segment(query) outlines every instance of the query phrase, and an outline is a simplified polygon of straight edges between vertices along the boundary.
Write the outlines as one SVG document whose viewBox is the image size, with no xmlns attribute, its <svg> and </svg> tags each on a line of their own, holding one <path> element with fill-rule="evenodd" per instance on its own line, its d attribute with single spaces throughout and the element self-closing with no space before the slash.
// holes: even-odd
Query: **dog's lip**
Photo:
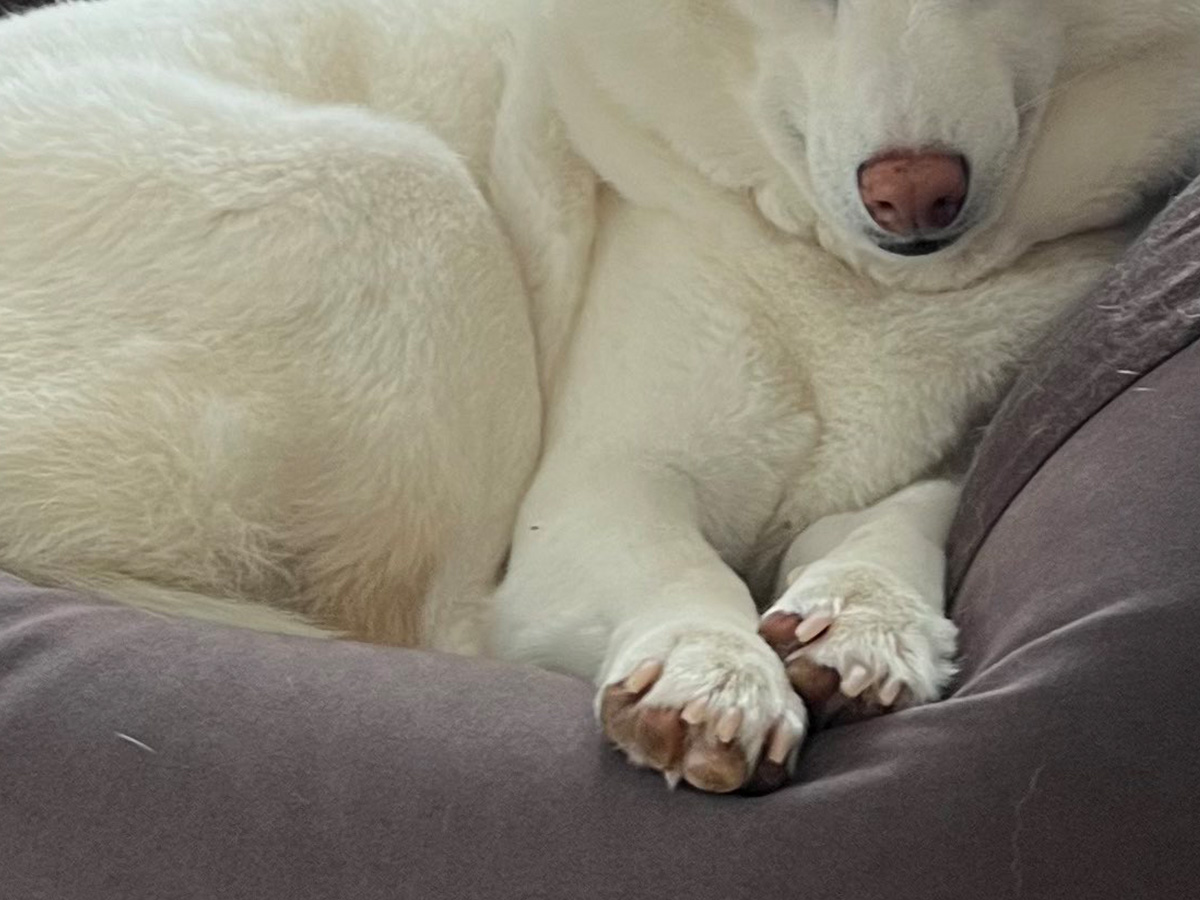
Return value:
<svg viewBox="0 0 1200 900">
<path fill-rule="evenodd" d="M 871 239 L 875 246 L 887 253 L 905 257 L 918 257 L 931 255 L 946 249 L 957 242 L 962 237 L 963 231 L 954 234 L 932 237 L 921 237 L 900 241 L 894 241 L 872 235 Z"/>
<path fill-rule="evenodd" d="M 954 243 L 957 238 L 946 238 L 944 239 L 921 239 L 902 242 L 885 242 L 877 241 L 876 246 L 888 253 L 900 256 L 911 257 L 927 256 L 939 252 Z"/>
</svg>

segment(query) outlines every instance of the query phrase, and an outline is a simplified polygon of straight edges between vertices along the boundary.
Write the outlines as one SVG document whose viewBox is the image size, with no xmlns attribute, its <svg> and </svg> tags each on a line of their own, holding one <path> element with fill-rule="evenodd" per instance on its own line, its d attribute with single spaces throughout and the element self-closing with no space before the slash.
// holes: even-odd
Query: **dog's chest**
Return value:
<svg viewBox="0 0 1200 900">
<path fill-rule="evenodd" d="M 1054 265 L 1055 260 L 963 291 L 924 295 L 886 289 L 855 274 L 821 248 L 770 233 L 750 217 L 728 216 L 719 228 L 619 206 L 605 215 L 572 373 L 575 412 L 633 455 L 686 472 L 696 487 L 708 537 L 738 567 L 752 566 L 765 548 L 820 516 L 872 502 L 919 477 L 955 447 L 971 417 L 993 400 L 1019 355 L 1068 299 L 1080 292 L 1099 270 L 1096 252 L 1079 265 Z"/>
<path fill-rule="evenodd" d="M 888 333 L 904 323 L 882 324 L 878 295 L 829 256 L 815 248 L 726 224 L 719 233 L 650 213 L 622 212 L 606 216 L 560 417 L 594 436 L 592 441 L 617 444 L 621 452 L 686 473 L 696 488 L 711 541 L 734 558 L 747 552 L 793 488 L 809 480 L 822 447 L 834 436 L 850 444 L 915 428 L 920 415 L 905 382 L 917 377 L 927 381 L 934 369 L 928 360 L 903 366 L 904 357 L 928 355 L 922 346 L 889 345 Z"/>
<path fill-rule="evenodd" d="M 889 290 L 859 276 L 820 248 L 798 242 L 771 242 L 714 260 L 699 253 L 711 290 L 707 305 L 729 303 L 742 328 L 729 330 L 744 360 L 737 379 L 731 369 L 729 382 L 744 391 L 758 415 L 749 427 L 778 452 L 769 465 L 776 503 L 763 519 L 746 549 L 749 553 L 773 527 L 795 531 L 819 516 L 872 502 L 919 477 L 953 448 L 975 406 L 987 400 L 985 386 L 998 378 L 1008 358 L 1005 354 L 964 352 L 969 333 L 980 324 L 963 315 L 961 296 L 922 296 Z M 749 467 L 744 463 L 725 472 L 729 491 L 715 516 L 720 516 L 747 489 L 741 478 Z M 809 422 L 809 440 L 794 441 L 796 421 Z M 743 435 L 731 433 L 725 438 L 735 444 Z M 1004 343 L 1003 331 L 994 332 L 996 343 Z M 754 448 L 743 443 L 741 450 L 752 455 Z"/>
</svg>

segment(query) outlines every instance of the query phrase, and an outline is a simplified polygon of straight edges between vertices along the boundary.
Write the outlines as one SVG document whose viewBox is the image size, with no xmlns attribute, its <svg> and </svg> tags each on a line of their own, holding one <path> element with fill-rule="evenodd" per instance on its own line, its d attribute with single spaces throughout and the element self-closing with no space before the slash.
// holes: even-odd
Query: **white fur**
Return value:
<svg viewBox="0 0 1200 900">
<path fill-rule="evenodd" d="M 803 714 L 778 661 L 756 637 L 755 593 L 766 600 L 788 545 L 806 573 L 777 602 L 788 611 L 834 610 L 840 617 L 819 659 L 843 670 L 855 659 L 931 698 L 948 677 L 953 633 L 941 619 L 940 546 L 954 492 L 935 484 L 887 501 L 947 457 L 1063 307 L 1094 283 L 1124 242 L 1116 227 L 1193 164 L 1200 127 L 1200 2 L 1172 0 L 841 0 L 260 0 L 106 0 L 45 10 L 0 23 L 0 565 L 42 582 L 94 588 L 146 606 L 258 627 L 306 631 L 302 617 L 367 639 L 494 652 L 613 683 L 649 657 L 666 663 L 647 701 L 678 705 L 700 696 L 744 714 L 739 740 L 752 758 L 781 716 L 799 729 Z M 971 159 L 972 185 L 962 239 L 931 257 L 907 260 L 881 251 L 855 189 L 857 166 L 894 146 L 947 146 Z M 490 627 L 483 613 L 511 540 L 511 556 Z"/>
</svg>

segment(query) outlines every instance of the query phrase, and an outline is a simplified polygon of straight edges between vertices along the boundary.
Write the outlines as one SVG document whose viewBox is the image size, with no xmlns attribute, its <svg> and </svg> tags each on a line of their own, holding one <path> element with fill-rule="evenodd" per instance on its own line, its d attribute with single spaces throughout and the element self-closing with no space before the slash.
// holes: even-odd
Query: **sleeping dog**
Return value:
<svg viewBox="0 0 1200 900">
<path fill-rule="evenodd" d="M 1193 163 L 1200 124 L 1200 2 L 1172 0 L 606 0 L 102 0 L 62 5 L 0 22 L 0 566 L 41 583 L 88 589 L 150 609 L 259 628 L 502 655 L 595 679 L 602 728 L 632 761 L 711 792 L 781 784 L 793 763 L 811 712 L 852 704 L 871 712 L 934 700 L 952 675 L 956 630 L 943 614 L 942 549 L 958 489 L 940 475 L 1034 342 L 1104 271 L 1126 240 L 1120 227 Z"/>
</svg>

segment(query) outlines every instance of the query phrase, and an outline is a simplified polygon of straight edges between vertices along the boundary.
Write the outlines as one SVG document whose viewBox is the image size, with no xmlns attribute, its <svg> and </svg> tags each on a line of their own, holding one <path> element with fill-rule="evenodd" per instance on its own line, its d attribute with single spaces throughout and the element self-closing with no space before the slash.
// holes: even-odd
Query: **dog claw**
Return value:
<svg viewBox="0 0 1200 900">
<path fill-rule="evenodd" d="M 648 661 L 638 666 L 624 681 L 624 688 L 632 694 L 640 694 L 659 679 L 663 671 L 663 663 L 656 661 Z"/>
<path fill-rule="evenodd" d="M 799 738 L 786 723 L 780 721 L 771 739 L 767 754 L 768 761 L 777 765 L 784 765 L 791 754 Z"/>
<path fill-rule="evenodd" d="M 893 679 L 887 682 L 879 692 L 879 700 L 882 706 L 889 707 L 895 703 L 903 689 L 903 682 Z"/>
<path fill-rule="evenodd" d="M 851 698 L 857 697 L 863 693 L 871 683 L 871 675 L 864 666 L 854 666 L 842 682 L 841 687 L 842 693 Z"/>
<path fill-rule="evenodd" d="M 703 723 L 707 717 L 707 702 L 703 699 L 696 699 L 689 703 L 684 709 L 681 714 L 681 719 L 689 725 L 698 725 Z"/>
<path fill-rule="evenodd" d="M 833 617 L 828 615 L 816 615 L 803 620 L 796 629 L 795 634 L 798 641 L 803 644 L 809 643 L 829 628 L 834 622 Z"/>
<path fill-rule="evenodd" d="M 730 744 L 736 736 L 743 720 L 743 714 L 741 709 L 734 708 L 726 711 L 718 722 L 716 730 L 716 737 L 723 744 Z"/>
</svg>

